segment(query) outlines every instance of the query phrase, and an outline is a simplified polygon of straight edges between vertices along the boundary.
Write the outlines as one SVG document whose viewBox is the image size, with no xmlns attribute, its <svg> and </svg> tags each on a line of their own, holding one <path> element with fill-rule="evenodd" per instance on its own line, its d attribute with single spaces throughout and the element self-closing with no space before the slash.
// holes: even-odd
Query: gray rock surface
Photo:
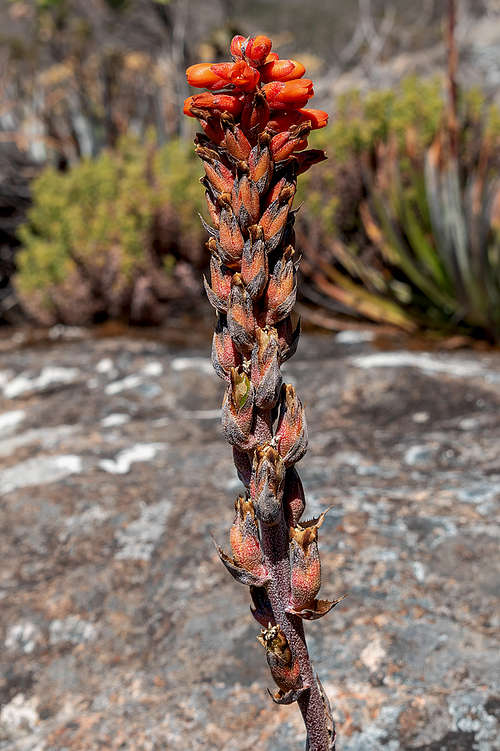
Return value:
<svg viewBox="0 0 500 751">
<path fill-rule="evenodd" d="M 55 340 L 50 347 L 2 347 L 0 378 L 0 751 L 158 751 L 170 748 L 191 751 L 303 751 L 303 729 L 297 708 L 273 706 L 264 690 L 272 684 L 249 609 L 247 591 L 232 580 L 217 560 L 210 534 L 225 545 L 239 486 L 218 422 L 222 385 L 207 366 L 208 347 L 183 350 L 147 338 Z M 492 751 L 499 748 L 500 709 L 498 513 L 500 490 L 500 353 L 381 351 L 364 336 L 339 337 L 303 337 L 297 357 L 285 368 L 287 379 L 296 383 L 307 409 L 311 447 L 299 467 L 307 491 L 310 516 L 333 504 L 320 533 L 324 596 L 350 594 L 327 618 L 308 626 L 310 649 L 338 720 L 338 751 L 441 751 Z"/>
</svg>

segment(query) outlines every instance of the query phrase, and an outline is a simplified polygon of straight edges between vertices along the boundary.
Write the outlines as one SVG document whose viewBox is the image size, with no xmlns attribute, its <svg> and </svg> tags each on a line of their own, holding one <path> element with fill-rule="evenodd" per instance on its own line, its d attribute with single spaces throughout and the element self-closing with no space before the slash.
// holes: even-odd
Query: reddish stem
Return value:
<svg viewBox="0 0 500 751">
<path fill-rule="evenodd" d="M 278 525 L 271 527 L 261 524 L 261 544 L 267 567 L 271 577 L 268 587 L 268 594 L 276 621 L 283 631 L 294 653 L 299 661 L 302 680 L 305 686 L 310 686 L 310 689 L 299 697 L 298 702 L 308 734 L 310 751 L 331 751 L 326 725 L 325 711 L 309 656 L 302 621 L 300 617 L 285 613 L 290 597 L 290 571 L 288 530 L 283 515 Z"/>
</svg>

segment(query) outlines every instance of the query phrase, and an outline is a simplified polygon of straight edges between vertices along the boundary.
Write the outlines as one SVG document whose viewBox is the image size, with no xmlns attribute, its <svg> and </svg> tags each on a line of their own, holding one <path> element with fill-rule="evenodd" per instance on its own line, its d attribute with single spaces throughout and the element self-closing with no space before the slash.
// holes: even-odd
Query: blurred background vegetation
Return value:
<svg viewBox="0 0 500 751">
<path fill-rule="evenodd" d="M 330 159 L 301 178 L 296 242 L 303 255 L 300 313 L 333 330 L 356 320 L 442 335 L 464 334 L 492 341 L 500 341 L 500 110 L 497 98 L 500 79 L 500 2 L 496 0 L 424 0 L 419 4 L 366 0 L 346 4 L 337 0 L 281 1 L 196 0 L 9 0 L 1 5 L 0 72 L 3 93 L 0 111 L 0 321 L 5 324 L 28 322 L 86 325 L 112 318 L 135 324 L 161 324 L 182 312 L 195 310 L 203 299 L 200 281 L 207 259 L 198 211 L 203 213 L 200 168 L 191 148 L 192 123 L 182 116 L 182 101 L 188 93 L 183 70 L 194 61 L 225 59 L 230 38 L 236 33 L 264 32 L 271 36 L 280 55 L 301 59 L 315 83 L 316 97 L 312 105 L 331 112 L 330 126 L 311 137 L 312 146 L 326 149 Z"/>
</svg>

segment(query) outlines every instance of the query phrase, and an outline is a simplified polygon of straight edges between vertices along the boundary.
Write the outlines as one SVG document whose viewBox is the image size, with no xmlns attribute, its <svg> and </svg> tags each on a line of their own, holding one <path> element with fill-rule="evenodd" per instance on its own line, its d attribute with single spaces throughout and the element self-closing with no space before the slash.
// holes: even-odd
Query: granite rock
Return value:
<svg viewBox="0 0 500 751">
<path fill-rule="evenodd" d="M 181 748 L 190 751 L 304 751 L 303 729 L 297 708 L 273 706 L 265 691 L 271 684 L 244 588 L 236 585 L 219 563 L 210 535 L 225 543 L 239 485 L 218 420 L 223 387 L 208 365 L 209 346 L 185 348 L 143 337 L 56 339 L 46 347 L 4 347 L 0 376 L 0 644 L 0 751 L 156 751 Z M 285 368 L 285 379 L 296 384 L 307 410 L 311 448 L 299 467 L 307 493 L 310 517 L 333 504 L 320 533 L 324 597 L 350 594 L 328 617 L 307 627 L 311 652 L 338 719 L 338 751 L 440 751 L 492 751 L 499 748 L 500 667 L 498 639 L 498 512 L 500 492 L 500 353 L 381 351 L 370 337 L 338 337 L 303 337 L 297 356 Z"/>
</svg>

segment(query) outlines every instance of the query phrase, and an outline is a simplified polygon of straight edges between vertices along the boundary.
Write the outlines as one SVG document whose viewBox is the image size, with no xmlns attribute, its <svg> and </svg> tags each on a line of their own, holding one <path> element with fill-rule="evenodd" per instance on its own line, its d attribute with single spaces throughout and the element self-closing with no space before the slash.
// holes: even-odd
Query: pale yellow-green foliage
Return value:
<svg viewBox="0 0 500 751">
<path fill-rule="evenodd" d="M 202 208 L 198 181 L 199 167 L 186 144 L 175 141 L 158 150 L 151 143 L 141 144 L 133 138 L 124 138 L 114 152 L 105 152 L 96 159 L 83 161 L 65 173 L 46 168 L 32 184 L 33 205 L 28 214 L 28 222 L 19 230 L 23 248 L 19 253 L 16 285 L 22 296 L 36 291 L 45 295 L 46 302 L 50 307 L 50 291 L 65 281 L 79 265 L 96 271 L 108 265 L 112 254 L 114 263 L 119 265 L 116 283 L 122 286 L 145 268 L 148 237 L 155 214 L 163 207 L 172 206 L 176 211 L 182 240 L 188 237 L 190 242 L 201 242 L 202 231 L 196 211 Z M 167 257 L 164 270 L 172 270 L 173 258 Z"/>
</svg>

